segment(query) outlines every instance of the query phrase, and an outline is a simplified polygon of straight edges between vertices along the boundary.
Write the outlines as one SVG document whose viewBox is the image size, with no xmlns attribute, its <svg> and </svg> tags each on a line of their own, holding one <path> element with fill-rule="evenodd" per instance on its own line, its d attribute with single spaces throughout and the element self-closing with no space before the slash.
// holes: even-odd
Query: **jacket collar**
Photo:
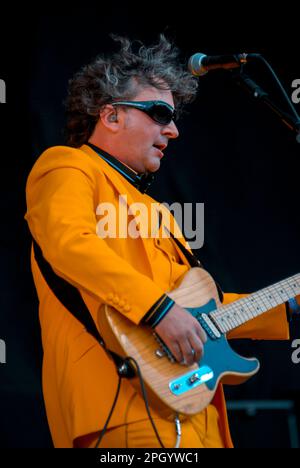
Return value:
<svg viewBox="0 0 300 468">
<path fill-rule="evenodd" d="M 128 181 L 136 188 L 142 193 L 146 192 L 154 179 L 154 174 L 150 173 L 144 173 L 140 174 L 135 171 L 111 155 L 100 148 L 90 143 L 85 144 L 92 149 L 103 159 L 112 167 L 116 170 Z"/>
</svg>

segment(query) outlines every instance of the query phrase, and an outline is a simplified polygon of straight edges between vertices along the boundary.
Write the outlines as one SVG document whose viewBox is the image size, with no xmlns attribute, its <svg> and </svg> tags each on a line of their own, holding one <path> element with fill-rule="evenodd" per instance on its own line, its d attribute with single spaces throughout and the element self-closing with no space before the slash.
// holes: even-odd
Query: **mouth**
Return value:
<svg viewBox="0 0 300 468">
<path fill-rule="evenodd" d="M 159 154 L 159 155 L 161 159 L 164 155 L 163 150 L 168 146 L 165 144 L 154 144 L 153 146 L 157 151 Z"/>
</svg>

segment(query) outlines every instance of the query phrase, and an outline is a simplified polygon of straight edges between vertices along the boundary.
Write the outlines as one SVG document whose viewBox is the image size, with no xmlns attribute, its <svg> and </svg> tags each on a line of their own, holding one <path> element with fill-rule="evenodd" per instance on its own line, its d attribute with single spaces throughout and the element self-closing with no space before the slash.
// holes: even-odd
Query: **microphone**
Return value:
<svg viewBox="0 0 300 468">
<path fill-rule="evenodd" d="M 202 76 L 211 70 L 220 69 L 231 69 L 238 68 L 247 63 L 249 60 L 257 58 L 260 55 L 251 53 L 252 54 L 241 53 L 243 54 L 230 55 L 208 56 L 202 53 L 196 53 L 190 57 L 188 64 L 188 68 L 191 73 L 196 76 Z"/>
</svg>

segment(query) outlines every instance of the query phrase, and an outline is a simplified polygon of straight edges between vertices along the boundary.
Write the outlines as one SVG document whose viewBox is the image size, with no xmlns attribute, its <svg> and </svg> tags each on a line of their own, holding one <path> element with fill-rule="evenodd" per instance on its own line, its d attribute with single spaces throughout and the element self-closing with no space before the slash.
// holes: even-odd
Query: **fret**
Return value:
<svg viewBox="0 0 300 468">
<path fill-rule="evenodd" d="M 275 304 L 269 300 L 269 295 L 264 294 L 260 291 L 257 292 L 257 297 L 259 298 L 261 306 L 262 313 L 265 311 L 272 309 L 274 307 L 279 304 Z"/>
<path fill-rule="evenodd" d="M 234 324 L 234 328 L 239 326 L 242 323 L 241 318 L 238 313 L 236 309 L 234 308 L 233 308 L 232 312 L 231 316 L 232 314 L 232 323 Z"/>
<path fill-rule="evenodd" d="M 217 322 L 220 323 L 221 330 L 224 332 L 226 332 L 230 329 L 230 325 L 227 321 L 226 316 L 226 312 L 222 314 L 221 313 L 220 319 L 221 320 Z"/>
<path fill-rule="evenodd" d="M 287 283 L 288 285 L 289 291 L 292 296 L 290 297 L 294 297 L 298 295 L 299 295 L 300 284 L 300 280 L 297 282 L 295 279 L 291 278 L 290 278 Z"/>
<path fill-rule="evenodd" d="M 253 320 L 258 314 L 257 301 L 257 292 L 249 297 L 249 306 L 250 314 Z M 259 310 L 261 314 L 261 307 L 259 307 Z"/>
<path fill-rule="evenodd" d="M 229 307 L 225 306 L 224 306 L 219 309 L 213 312 L 211 315 L 213 315 L 213 319 L 217 324 L 220 329 L 223 333 L 226 333 L 227 330 L 224 319 L 222 317 L 224 311 Z"/>
<path fill-rule="evenodd" d="M 233 310 L 238 316 L 240 324 L 241 324 L 244 322 L 243 317 L 246 317 L 247 320 L 250 320 L 252 317 L 250 313 L 249 309 L 246 303 L 239 303 L 239 301 L 235 302 L 237 303 L 232 303 L 232 306 Z"/>
<path fill-rule="evenodd" d="M 296 275 L 265 288 L 230 304 L 227 304 L 219 308 L 211 314 L 212 318 L 223 333 L 227 332 L 258 316 L 300 294 L 300 274 L 296 274 Z"/>
</svg>

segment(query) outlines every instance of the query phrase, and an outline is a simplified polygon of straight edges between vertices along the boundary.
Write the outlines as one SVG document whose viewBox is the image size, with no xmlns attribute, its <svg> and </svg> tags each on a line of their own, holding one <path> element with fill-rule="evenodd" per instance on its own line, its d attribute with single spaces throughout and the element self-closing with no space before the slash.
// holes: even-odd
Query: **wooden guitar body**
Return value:
<svg viewBox="0 0 300 468">
<path fill-rule="evenodd" d="M 200 412 L 207 407 L 213 398 L 217 385 L 220 381 L 232 384 L 242 383 L 257 372 L 259 368 L 259 362 L 255 359 L 247 359 L 240 356 L 231 349 L 226 339 L 226 335 L 219 330 L 209 319 L 210 314 L 220 306 L 219 296 L 214 280 L 205 270 L 196 267 L 189 270 L 176 288 L 168 294 L 178 304 L 186 309 L 198 319 L 207 332 L 208 339 L 204 347 L 204 355 L 200 361 L 189 367 L 172 361 L 168 358 L 168 350 L 164 348 L 163 343 L 158 342 L 152 330 L 145 326 L 134 324 L 112 307 L 107 305 L 101 306 L 99 328 L 108 348 L 123 357 L 132 356 L 138 363 L 142 373 L 151 407 L 157 410 L 166 417 L 173 417 L 175 413 L 183 415 L 192 415 Z M 140 391 L 139 379 L 135 378 L 131 383 Z"/>
</svg>

